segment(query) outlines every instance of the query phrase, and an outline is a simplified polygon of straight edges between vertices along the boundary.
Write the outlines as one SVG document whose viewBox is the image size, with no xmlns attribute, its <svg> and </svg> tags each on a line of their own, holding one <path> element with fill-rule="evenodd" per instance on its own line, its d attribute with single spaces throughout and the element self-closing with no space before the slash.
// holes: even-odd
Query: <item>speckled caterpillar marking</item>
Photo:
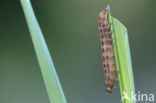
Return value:
<svg viewBox="0 0 156 103">
<path fill-rule="evenodd" d="M 99 29 L 100 35 L 102 46 L 102 52 L 103 62 L 105 74 L 105 85 L 106 91 L 111 93 L 114 86 L 114 82 L 116 78 L 115 76 L 116 70 L 117 72 L 115 64 L 114 50 L 111 34 L 112 34 L 110 28 L 110 24 L 108 20 L 108 16 L 109 8 L 105 8 L 104 10 L 100 12 L 99 17 Z"/>
</svg>

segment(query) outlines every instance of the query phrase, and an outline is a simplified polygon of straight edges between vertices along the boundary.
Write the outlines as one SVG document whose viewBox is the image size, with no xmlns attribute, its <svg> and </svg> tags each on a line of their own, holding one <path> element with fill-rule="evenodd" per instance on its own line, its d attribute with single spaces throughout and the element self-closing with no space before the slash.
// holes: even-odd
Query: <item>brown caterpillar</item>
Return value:
<svg viewBox="0 0 156 103">
<path fill-rule="evenodd" d="M 117 72 L 115 63 L 114 48 L 111 35 L 112 35 L 112 33 L 110 29 L 110 24 L 108 18 L 108 16 L 109 8 L 105 8 L 104 10 L 100 12 L 99 17 L 99 21 L 98 19 L 99 25 L 99 29 L 100 35 L 102 46 L 102 52 L 103 62 L 105 74 L 105 87 L 107 92 L 111 93 L 113 88 L 114 88 L 114 84 L 116 77 L 115 78 L 115 73 Z"/>
</svg>

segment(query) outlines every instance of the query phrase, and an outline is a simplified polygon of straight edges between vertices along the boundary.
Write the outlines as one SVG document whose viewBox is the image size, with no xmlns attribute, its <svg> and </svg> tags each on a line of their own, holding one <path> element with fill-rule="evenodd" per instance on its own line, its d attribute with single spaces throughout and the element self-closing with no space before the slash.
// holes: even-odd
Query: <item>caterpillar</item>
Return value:
<svg viewBox="0 0 156 103">
<path fill-rule="evenodd" d="M 112 33 L 110 29 L 110 25 L 111 25 L 109 22 L 108 14 L 109 12 L 109 8 L 106 8 L 100 12 L 98 21 L 99 25 L 99 29 L 101 42 L 102 46 L 102 55 L 104 68 L 105 74 L 105 88 L 107 92 L 111 93 L 114 90 L 112 90 L 114 87 L 114 83 L 116 79 L 115 73 L 117 72 L 115 63 L 114 48 L 112 37 L 111 38 Z"/>
</svg>

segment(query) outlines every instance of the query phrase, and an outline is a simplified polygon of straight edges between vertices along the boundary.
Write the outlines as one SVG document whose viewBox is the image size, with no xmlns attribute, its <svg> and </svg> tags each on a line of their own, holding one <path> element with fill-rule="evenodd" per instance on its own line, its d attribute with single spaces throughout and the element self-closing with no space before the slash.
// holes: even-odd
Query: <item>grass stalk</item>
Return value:
<svg viewBox="0 0 156 103">
<path fill-rule="evenodd" d="M 30 33 L 35 50 L 40 67 L 41 71 L 44 81 L 48 94 L 50 101 L 50 103 L 67 103 L 62 89 L 56 72 L 55 69 L 54 65 L 52 60 L 47 46 L 41 30 L 34 13 L 30 2 L 29 0 L 20 0 L 21 2 L 22 7 L 26 18 L 27 23 Z"/>
<path fill-rule="evenodd" d="M 136 101 L 132 97 L 135 92 L 135 90 L 133 76 L 132 66 L 130 52 L 129 46 L 128 35 L 126 27 L 122 24 L 116 19 L 112 17 L 110 11 L 108 15 L 109 17 L 109 23 L 112 23 L 111 26 L 112 35 L 114 47 L 114 51 L 115 55 L 116 64 L 118 72 L 118 76 L 120 87 L 121 96 L 122 100 L 123 103 L 136 103 Z M 109 6 L 108 7 L 109 9 Z"/>
</svg>

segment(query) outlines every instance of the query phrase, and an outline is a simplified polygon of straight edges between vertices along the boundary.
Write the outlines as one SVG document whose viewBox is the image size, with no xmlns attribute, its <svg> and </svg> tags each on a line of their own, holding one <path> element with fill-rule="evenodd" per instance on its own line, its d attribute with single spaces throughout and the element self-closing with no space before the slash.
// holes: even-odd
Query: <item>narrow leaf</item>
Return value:
<svg viewBox="0 0 156 103">
<path fill-rule="evenodd" d="M 119 83 L 120 85 L 120 89 L 122 101 L 124 103 L 136 103 L 135 99 L 131 96 L 134 96 L 131 94 L 135 94 L 135 90 L 133 76 L 132 66 L 130 52 L 128 37 L 128 35 L 126 27 L 122 24 L 116 19 L 112 17 L 111 16 L 109 12 L 109 22 L 112 23 L 111 26 L 112 35 L 114 47 L 114 51 L 115 55 L 116 64 L 118 72 Z M 125 97 L 128 96 L 128 98 Z"/>
<path fill-rule="evenodd" d="M 21 2 L 24 12 L 27 22 L 31 36 L 35 50 L 38 60 L 42 74 L 44 80 L 45 86 L 46 86 L 50 101 L 50 103 L 66 103 L 66 100 L 62 89 L 56 72 L 55 69 L 54 65 L 52 60 L 48 49 L 42 33 L 36 18 L 32 8 L 31 4 L 29 0 L 21 0 Z"/>
</svg>

